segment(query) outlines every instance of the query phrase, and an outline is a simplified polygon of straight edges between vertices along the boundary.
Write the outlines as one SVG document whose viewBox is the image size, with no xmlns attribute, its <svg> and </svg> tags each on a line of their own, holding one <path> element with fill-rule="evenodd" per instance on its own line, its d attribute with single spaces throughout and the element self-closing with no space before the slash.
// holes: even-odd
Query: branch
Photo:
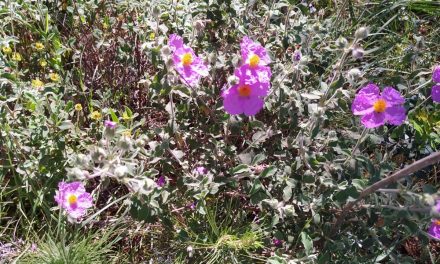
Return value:
<svg viewBox="0 0 440 264">
<path fill-rule="evenodd" d="M 434 164 L 440 162 L 440 152 L 434 152 L 434 153 L 413 163 L 385 178 L 373 184 L 367 188 L 362 191 L 359 196 L 355 201 L 350 202 L 344 207 L 335 224 L 333 228 L 331 233 L 332 235 L 337 231 L 338 231 L 341 224 L 345 217 L 351 210 L 355 205 L 369 195 L 386 186 L 394 182 L 396 182 L 404 177 L 409 175 L 424 168 Z"/>
</svg>

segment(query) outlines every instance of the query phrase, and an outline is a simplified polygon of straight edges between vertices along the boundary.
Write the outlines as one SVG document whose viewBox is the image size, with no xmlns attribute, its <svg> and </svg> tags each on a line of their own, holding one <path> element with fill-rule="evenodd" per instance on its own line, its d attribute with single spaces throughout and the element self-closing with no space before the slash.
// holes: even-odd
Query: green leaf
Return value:
<svg viewBox="0 0 440 264">
<path fill-rule="evenodd" d="M 73 123 L 69 120 L 66 120 L 64 121 L 57 127 L 61 130 L 66 130 L 70 129 L 74 127 Z"/>
<path fill-rule="evenodd" d="M 310 255 L 313 251 L 313 241 L 310 236 L 306 233 L 305 232 L 301 232 L 301 241 L 304 247 L 306 255 Z"/>
</svg>

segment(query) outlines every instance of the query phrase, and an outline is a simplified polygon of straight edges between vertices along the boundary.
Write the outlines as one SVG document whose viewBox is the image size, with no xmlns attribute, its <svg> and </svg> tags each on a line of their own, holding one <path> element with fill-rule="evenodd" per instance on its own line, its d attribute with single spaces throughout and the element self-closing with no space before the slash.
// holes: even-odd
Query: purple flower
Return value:
<svg viewBox="0 0 440 264">
<path fill-rule="evenodd" d="M 383 125 L 387 122 L 394 125 L 400 125 L 405 121 L 406 117 L 405 110 L 403 106 L 405 100 L 398 91 L 391 87 L 385 87 L 382 93 L 377 85 L 370 83 L 359 91 L 354 100 L 351 108 L 354 115 L 362 115 L 361 123 L 368 128 L 374 128 Z"/>
<path fill-rule="evenodd" d="M 436 239 L 440 239 L 440 220 L 433 220 L 431 226 L 429 228 L 428 232 L 432 237 Z"/>
<path fill-rule="evenodd" d="M 282 244 L 283 243 L 282 240 L 274 238 L 272 242 L 273 242 L 273 243 L 276 247 L 280 247 Z"/>
<path fill-rule="evenodd" d="M 440 84 L 436 85 L 435 84 L 432 88 L 431 92 L 431 96 L 434 102 L 440 103 Z"/>
<path fill-rule="evenodd" d="M 293 60 L 298 62 L 299 61 L 301 60 L 302 56 L 302 54 L 300 50 L 295 50 L 293 54 Z"/>
<path fill-rule="evenodd" d="M 440 199 L 438 200 L 437 200 L 435 205 L 434 208 L 435 212 L 440 214 Z"/>
<path fill-rule="evenodd" d="M 263 100 L 261 97 L 268 95 L 270 84 L 268 81 L 270 80 L 270 68 L 267 72 L 267 67 L 262 68 L 262 71 L 255 73 L 251 67 L 245 65 L 235 70 L 235 75 L 240 79 L 238 84 L 234 85 L 222 93 L 223 100 L 225 109 L 229 114 L 234 115 L 243 113 L 248 116 L 257 114 L 263 108 Z M 264 82 L 260 81 L 264 80 Z"/>
<path fill-rule="evenodd" d="M 438 66 L 435 66 L 432 74 L 432 79 L 434 83 L 440 83 L 440 65 L 436 65 Z"/>
<path fill-rule="evenodd" d="M 92 201 L 93 200 L 90 194 L 86 192 L 84 187 L 81 182 L 74 182 L 70 183 L 60 182 L 58 186 L 60 190 L 56 191 L 55 200 L 62 209 L 66 210 L 69 216 L 75 219 L 82 217 L 86 213 L 86 209 L 93 206 Z"/>
<path fill-rule="evenodd" d="M 260 44 L 256 42 L 253 42 L 249 37 L 245 36 L 240 43 L 242 59 L 243 59 L 244 63 L 254 69 L 260 66 L 264 66 L 270 64 L 271 60 L 267 53 L 266 49 Z"/>
<path fill-rule="evenodd" d="M 160 176 L 157 180 L 156 183 L 159 187 L 163 187 L 165 185 L 166 181 L 164 176 Z"/>
<path fill-rule="evenodd" d="M 207 173 L 207 169 L 205 168 L 206 167 L 200 166 L 195 168 L 195 172 L 198 174 L 203 175 Z"/>
<path fill-rule="evenodd" d="M 104 126 L 111 129 L 114 129 L 116 126 L 117 125 L 116 122 L 111 121 L 109 120 L 105 120 L 104 122 Z"/>
<path fill-rule="evenodd" d="M 169 42 L 168 43 L 173 53 L 172 57 L 175 69 L 179 74 L 181 79 L 187 84 L 192 87 L 197 85 L 201 77 L 209 75 L 208 68 L 198 56 L 194 53 L 193 49 L 185 45 L 182 38 L 176 34 L 172 34 L 169 38 Z"/>
</svg>

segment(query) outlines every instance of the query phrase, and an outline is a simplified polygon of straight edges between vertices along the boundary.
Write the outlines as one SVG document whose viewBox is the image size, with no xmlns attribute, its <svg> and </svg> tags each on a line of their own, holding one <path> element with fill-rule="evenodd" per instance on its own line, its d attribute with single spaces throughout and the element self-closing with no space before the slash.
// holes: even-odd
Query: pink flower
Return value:
<svg viewBox="0 0 440 264">
<path fill-rule="evenodd" d="M 92 202 L 93 200 L 90 194 L 86 192 L 85 188 L 81 182 L 74 182 L 70 183 L 60 182 L 58 186 L 60 190 L 56 191 L 55 200 L 62 209 L 66 210 L 66 211 L 71 218 L 77 219 L 85 215 L 86 209 L 93 206 Z"/>
<path fill-rule="evenodd" d="M 116 122 L 111 121 L 109 120 L 105 120 L 104 122 L 104 126 L 110 129 L 114 129 L 116 126 L 117 125 Z"/>
<path fill-rule="evenodd" d="M 209 73 L 208 68 L 198 56 L 194 53 L 193 49 L 185 45 L 182 38 L 176 34 L 172 34 L 169 38 L 168 43 L 173 53 L 172 57 L 174 65 L 174 67 L 179 74 L 182 81 L 192 87 L 197 85 L 201 78 L 201 77 L 208 76 Z"/>
<path fill-rule="evenodd" d="M 434 83 L 440 83 L 440 65 L 438 65 L 434 67 L 432 75 L 432 79 Z"/>
<path fill-rule="evenodd" d="M 270 64 L 271 60 L 267 53 L 266 49 L 260 44 L 256 42 L 253 42 L 249 37 L 245 36 L 240 44 L 242 58 L 245 65 L 249 65 L 251 68 L 255 69 L 260 66 L 264 66 Z"/>
<path fill-rule="evenodd" d="M 250 116 L 257 114 L 262 108 L 264 103 L 262 97 L 268 95 L 270 83 L 268 82 L 260 82 L 261 76 L 252 74 L 250 67 L 245 65 L 235 70 L 235 74 L 239 79 L 239 83 L 224 91 L 222 95 L 225 111 L 232 115 L 244 113 L 245 115 Z M 270 75 L 266 73 L 266 80 Z"/>
<path fill-rule="evenodd" d="M 428 231 L 429 235 L 436 239 L 440 239 L 440 220 L 433 220 L 430 227 Z"/>
<path fill-rule="evenodd" d="M 406 119 L 405 109 L 403 106 L 405 100 L 398 91 L 391 87 L 385 87 L 382 93 L 377 85 L 370 83 L 359 91 L 354 100 L 351 108 L 354 115 L 362 115 L 361 123 L 368 128 L 374 128 L 383 125 L 387 122 L 394 125 L 401 125 Z"/>
</svg>

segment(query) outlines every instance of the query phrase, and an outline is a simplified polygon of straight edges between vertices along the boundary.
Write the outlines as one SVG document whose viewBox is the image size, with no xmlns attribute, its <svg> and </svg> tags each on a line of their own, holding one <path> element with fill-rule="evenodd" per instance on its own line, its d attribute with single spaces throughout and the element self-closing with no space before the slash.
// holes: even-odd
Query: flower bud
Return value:
<svg viewBox="0 0 440 264">
<path fill-rule="evenodd" d="M 358 79 L 361 75 L 361 71 L 358 68 L 354 68 L 352 69 L 347 72 L 347 76 L 350 80 L 354 80 Z"/>
<path fill-rule="evenodd" d="M 347 47 L 348 45 L 348 41 L 347 39 L 343 37 L 339 37 L 336 41 L 336 43 L 335 43 L 338 48 L 343 49 Z"/>
<path fill-rule="evenodd" d="M 174 63 L 174 62 L 171 56 L 168 56 L 164 59 L 166 67 L 169 69 L 173 67 Z"/>
<path fill-rule="evenodd" d="M 118 145 L 121 149 L 126 150 L 130 150 L 132 146 L 132 140 L 128 137 L 125 136 L 121 137 L 118 143 Z"/>
<path fill-rule="evenodd" d="M 239 82 L 239 78 L 237 76 L 233 75 L 231 76 L 229 76 L 228 79 L 228 84 L 232 86 L 238 84 Z"/>
<path fill-rule="evenodd" d="M 115 129 L 117 124 L 116 123 L 109 120 L 106 120 L 104 123 L 105 128 L 104 129 L 104 136 L 107 138 L 113 138 L 115 134 Z"/>
<path fill-rule="evenodd" d="M 293 54 L 293 61 L 299 62 L 301 60 L 302 56 L 302 54 L 300 50 L 295 50 Z"/>
<path fill-rule="evenodd" d="M 191 259 L 194 253 L 193 250 L 193 248 L 191 245 L 187 247 L 187 248 L 188 255 Z"/>
<path fill-rule="evenodd" d="M 168 45 L 164 45 L 161 49 L 161 52 L 163 56 L 167 56 L 171 54 L 171 50 L 169 46 Z"/>
<path fill-rule="evenodd" d="M 128 173 L 128 168 L 125 166 L 120 166 L 116 167 L 114 171 L 114 175 L 118 178 L 121 178 L 127 175 Z"/>
<path fill-rule="evenodd" d="M 200 33 L 205 27 L 205 23 L 201 20 L 196 20 L 194 23 L 194 27 L 196 30 L 196 31 Z"/>
<path fill-rule="evenodd" d="M 363 49 L 359 47 L 355 47 L 357 48 L 353 48 L 352 52 L 352 56 L 356 59 L 361 59 L 364 55 L 365 52 L 364 49 Z"/>
<path fill-rule="evenodd" d="M 161 11 L 158 5 L 155 5 L 152 11 L 152 13 L 154 17 L 158 17 L 160 15 L 160 11 Z"/>
<path fill-rule="evenodd" d="M 98 147 L 94 147 L 90 154 L 93 161 L 97 163 L 99 163 L 103 162 L 106 157 L 106 151 L 102 148 Z"/>
<path fill-rule="evenodd" d="M 312 30 L 315 31 L 315 32 L 320 30 L 321 24 L 317 22 L 318 23 L 313 24 L 312 26 Z"/>
<path fill-rule="evenodd" d="M 369 34 L 369 29 L 366 27 L 361 27 L 357 29 L 355 33 L 355 38 L 362 40 L 363 39 L 367 38 Z"/>
</svg>

